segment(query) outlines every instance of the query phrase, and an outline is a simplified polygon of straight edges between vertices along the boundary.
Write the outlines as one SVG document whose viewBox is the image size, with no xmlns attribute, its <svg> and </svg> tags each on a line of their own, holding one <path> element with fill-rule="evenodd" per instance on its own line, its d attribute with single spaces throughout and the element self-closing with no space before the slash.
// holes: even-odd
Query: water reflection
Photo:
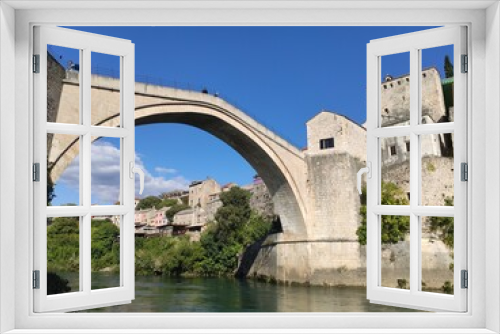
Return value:
<svg viewBox="0 0 500 334">
<path fill-rule="evenodd" d="M 410 312 L 414 310 L 370 304 L 367 300 L 365 288 L 340 287 L 320 287 L 286 286 L 275 285 L 249 280 L 240 280 L 224 278 L 174 278 L 154 276 L 136 276 L 136 299 L 130 304 L 89 310 L 89 312 Z M 116 281 L 116 275 L 104 273 L 92 273 L 93 285 L 109 286 L 107 281 Z"/>
</svg>

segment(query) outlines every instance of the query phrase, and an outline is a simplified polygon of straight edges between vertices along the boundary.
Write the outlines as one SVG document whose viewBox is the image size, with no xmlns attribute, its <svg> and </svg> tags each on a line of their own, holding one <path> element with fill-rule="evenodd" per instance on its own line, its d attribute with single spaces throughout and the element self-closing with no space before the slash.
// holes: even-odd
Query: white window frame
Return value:
<svg viewBox="0 0 500 334">
<path fill-rule="evenodd" d="M 367 296 L 370 302 L 426 310 L 442 310 L 464 312 L 467 308 L 467 291 L 461 287 L 461 270 L 467 270 L 467 242 L 466 238 L 467 196 L 468 182 L 461 181 L 461 163 L 467 163 L 467 134 L 466 127 L 467 103 L 467 74 L 459 70 L 462 55 L 467 55 L 466 27 L 457 25 L 432 29 L 374 40 L 370 42 L 367 48 L 367 160 L 372 169 L 371 176 L 367 181 Z M 454 288 L 453 294 L 434 293 L 421 291 L 421 220 L 423 216 L 435 216 L 454 217 Z M 454 52 L 453 58 L 456 69 L 454 79 L 454 121 L 436 124 L 422 124 L 422 92 L 421 88 L 422 50 L 452 44 Z M 421 147 L 420 135 L 454 133 L 454 206 L 426 206 L 421 203 L 422 186 L 421 181 Z M 381 286 L 381 246 L 380 225 L 382 215 L 401 215 L 408 216 L 410 220 L 409 244 L 410 248 L 409 275 L 410 289 L 400 289 Z M 409 52 L 410 78 L 410 124 L 397 126 L 382 126 L 381 94 L 380 86 L 383 56 Z M 410 138 L 410 205 L 381 205 L 381 170 L 382 162 L 380 154 L 382 138 L 402 138 Z"/>
<path fill-rule="evenodd" d="M 65 333 L 76 332 L 76 328 L 98 333 L 113 329 L 127 329 L 128 333 L 144 333 L 146 328 L 155 329 L 170 328 L 161 332 L 179 332 L 175 328 L 191 328 L 195 332 L 238 332 L 234 329 L 254 328 L 254 332 L 286 332 L 286 330 L 303 333 L 309 332 L 338 333 L 350 327 L 350 333 L 403 333 L 408 332 L 437 333 L 442 332 L 491 333 L 500 331 L 499 313 L 500 231 L 497 223 L 500 219 L 500 176 L 498 170 L 500 160 L 498 126 L 500 122 L 497 110 L 500 106 L 499 92 L 500 15 L 497 2 L 456 2 L 438 1 L 417 3 L 409 1 L 396 3 L 400 9 L 390 9 L 393 5 L 383 1 L 371 1 L 369 9 L 360 2 L 333 2 L 329 4 L 303 1 L 224 5 L 211 0 L 201 4 L 168 2 L 152 5 L 171 8 L 145 10 L 127 9 L 103 10 L 95 7 L 131 6 L 129 2 L 109 3 L 105 1 L 95 2 L 25 2 L 8 1 L 0 4 L 0 64 L 2 72 L 0 84 L 1 101 L 0 120 L 0 212 L 1 218 L 0 247 L 0 309 L 1 331 L 16 329 L 15 333 L 36 333 L 46 329 L 59 329 Z M 469 26 L 470 56 L 469 126 L 470 178 L 471 182 L 469 220 L 475 229 L 468 231 L 471 238 L 469 245 L 469 311 L 464 314 L 445 313 L 427 314 L 374 313 L 282 314 L 114 314 L 32 314 L 31 261 L 26 261 L 32 241 L 29 236 L 33 213 L 26 209 L 31 187 L 30 176 L 31 106 L 26 96 L 31 96 L 30 74 L 31 34 L 33 24 L 82 25 L 399 25 L 408 25 L 430 25 L 465 24 Z M 73 6 L 81 9 L 39 10 L 54 6 Z M 14 11 L 10 6 L 34 6 L 39 9 Z M 487 251 L 492 259 L 486 267 L 484 259 Z M 147 0 L 143 5 L 135 3 L 131 7 L 152 6 Z M 143 329 L 134 331 L 138 324 L 142 324 Z M 11 197 L 15 188 L 15 202 Z M 12 146 L 12 135 L 16 140 Z M 485 288 L 488 282 L 488 294 Z"/>
<path fill-rule="evenodd" d="M 135 105 L 134 44 L 127 40 L 104 36 L 57 27 L 37 26 L 34 29 L 34 53 L 39 55 L 39 73 L 33 74 L 34 142 L 33 146 L 34 162 L 39 164 L 39 181 L 33 184 L 34 222 L 33 226 L 34 236 L 34 269 L 39 271 L 39 288 L 34 290 L 34 312 L 71 311 L 96 307 L 130 303 L 135 297 L 134 236 L 134 193 L 133 166 L 135 158 L 135 128 L 134 111 Z M 80 115 L 78 124 L 71 124 L 47 122 L 47 45 L 55 45 L 74 49 L 80 53 L 79 97 Z M 52 295 L 47 295 L 47 218 L 79 217 L 79 291 Z M 79 203 L 75 206 L 47 206 L 47 133 L 79 135 L 80 161 Z M 120 215 L 120 286 L 91 290 L 91 216 Z M 91 59 L 93 51 L 118 57 L 120 65 L 120 126 L 116 128 L 103 126 L 91 126 Z M 91 204 L 91 149 L 92 137 L 116 137 L 120 142 L 120 204 L 96 206 Z"/>
</svg>

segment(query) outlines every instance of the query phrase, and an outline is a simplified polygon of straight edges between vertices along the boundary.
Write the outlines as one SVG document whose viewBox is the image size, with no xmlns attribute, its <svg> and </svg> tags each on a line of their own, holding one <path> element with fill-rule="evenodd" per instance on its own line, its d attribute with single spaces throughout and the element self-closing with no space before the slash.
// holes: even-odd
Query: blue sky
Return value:
<svg viewBox="0 0 500 334">
<path fill-rule="evenodd" d="M 366 45 L 370 40 L 427 29 L 430 27 L 70 27 L 74 29 L 132 40 L 136 51 L 136 76 L 139 82 L 147 76 L 162 80 L 166 85 L 179 85 L 196 89 L 207 88 L 211 94 L 216 92 L 297 147 L 306 147 L 306 122 L 324 108 L 346 115 L 360 124 L 366 120 Z M 170 185 L 184 187 L 191 181 L 211 176 L 221 183 L 234 182 L 241 184 L 250 183 L 255 173 L 249 164 L 227 145 L 203 131 L 183 125 L 173 124 L 156 124 L 136 128 L 136 151 L 152 180 L 166 181 L 178 180 Z M 383 62 L 383 74 L 402 75 L 409 71 L 408 56 L 400 55 Z M 424 53 L 423 67 L 436 66 L 443 75 L 443 56 L 451 51 L 449 47 Z M 57 184 L 55 204 L 76 201 L 74 188 L 63 180 Z M 94 54 L 92 66 L 117 70 L 118 63 L 114 57 Z M 65 64 L 75 55 L 58 48 L 52 48 L 60 57 L 61 63 Z M 95 145 L 105 146 L 107 142 L 103 139 Z M 96 195 L 96 202 L 108 202 Z"/>
</svg>

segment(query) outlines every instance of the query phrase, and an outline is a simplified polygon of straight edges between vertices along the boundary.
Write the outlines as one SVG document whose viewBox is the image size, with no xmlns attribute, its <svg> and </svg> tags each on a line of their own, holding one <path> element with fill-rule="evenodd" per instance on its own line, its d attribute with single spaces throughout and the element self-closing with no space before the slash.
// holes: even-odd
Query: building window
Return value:
<svg viewBox="0 0 500 334">
<path fill-rule="evenodd" d="M 406 149 L 408 153 L 410 150 L 410 143 L 408 140 L 406 143 Z"/>
<path fill-rule="evenodd" d="M 335 147 L 334 146 L 334 138 L 332 137 L 333 138 L 321 139 L 320 142 L 320 148 L 321 150 L 331 148 Z"/>
<path fill-rule="evenodd" d="M 392 156 L 396 155 L 396 147 L 397 146 L 393 145 L 391 146 L 390 147 L 390 155 Z"/>
</svg>

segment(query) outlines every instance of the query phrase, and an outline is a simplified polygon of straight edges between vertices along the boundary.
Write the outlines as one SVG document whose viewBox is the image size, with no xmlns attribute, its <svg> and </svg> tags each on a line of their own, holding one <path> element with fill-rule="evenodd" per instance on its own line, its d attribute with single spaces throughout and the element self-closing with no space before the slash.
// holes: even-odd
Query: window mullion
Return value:
<svg viewBox="0 0 500 334">
<path fill-rule="evenodd" d="M 410 52 L 410 125 L 411 129 L 410 138 L 410 205 L 411 209 L 410 218 L 410 290 L 412 294 L 418 292 L 420 285 L 420 263 L 419 218 L 414 211 L 419 203 L 420 178 L 419 136 L 413 132 L 419 122 L 420 116 L 420 71 L 421 73 L 419 50 L 413 48 Z"/>
<path fill-rule="evenodd" d="M 81 169 L 83 170 L 82 181 L 82 204 L 86 209 L 86 213 L 83 217 L 81 252 L 82 253 L 81 262 L 82 291 L 90 294 L 91 288 L 91 215 L 90 211 L 91 201 L 91 134 L 90 130 L 91 122 L 91 50 L 87 48 L 83 50 L 83 67 L 81 70 L 82 79 L 80 87 L 82 100 L 82 123 L 86 130 L 86 134 L 82 136 L 82 142 Z"/>
<path fill-rule="evenodd" d="M 85 283 L 86 279 L 85 274 L 85 246 L 84 248 L 85 240 L 85 228 L 84 230 L 85 223 L 84 216 L 79 216 L 79 260 L 79 280 L 80 284 L 79 289 L 81 291 L 88 291 L 88 283 Z M 82 155 L 79 161 L 79 205 L 82 206 L 86 203 L 84 200 L 84 160 Z M 84 111 L 83 82 L 84 82 L 83 73 L 83 70 L 79 76 L 79 118 L 83 125 L 84 119 Z M 79 152 L 84 152 L 84 137 L 80 135 L 79 146 Z M 81 48 L 79 51 L 79 59 L 81 59 L 81 63 L 84 64 L 84 52 Z"/>
</svg>

